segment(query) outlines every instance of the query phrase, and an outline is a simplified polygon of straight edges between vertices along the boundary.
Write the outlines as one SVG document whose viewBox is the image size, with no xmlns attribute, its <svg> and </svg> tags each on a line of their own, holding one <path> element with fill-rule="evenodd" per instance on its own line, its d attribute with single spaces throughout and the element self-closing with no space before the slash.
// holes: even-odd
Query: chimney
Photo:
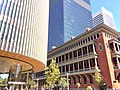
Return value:
<svg viewBox="0 0 120 90">
<path fill-rule="evenodd" d="M 75 36 L 71 36 L 70 39 L 71 40 L 75 38 Z"/>
<path fill-rule="evenodd" d="M 52 46 L 52 49 L 55 49 L 56 47 L 57 46 Z"/>
<path fill-rule="evenodd" d="M 92 29 L 88 27 L 85 29 L 87 33 L 89 31 Z"/>
</svg>

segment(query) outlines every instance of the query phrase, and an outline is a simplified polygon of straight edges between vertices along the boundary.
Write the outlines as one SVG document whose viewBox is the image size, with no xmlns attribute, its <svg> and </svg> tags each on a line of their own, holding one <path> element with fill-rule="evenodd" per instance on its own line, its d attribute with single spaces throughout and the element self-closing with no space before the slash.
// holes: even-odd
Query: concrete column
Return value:
<svg viewBox="0 0 120 90">
<path fill-rule="evenodd" d="M 75 71 L 74 64 L 73 62 L 73 73 Z"/>
<path fill-rule="evenodd" d="M 61 66 L 61 73 L 63 73 L 63 66 Z"/>
<path fill-rule="evenodd" d="M 21 85 L 21 90 L 23 90 L 23 85 Z"/>
<path fill-rule="evenodd" d="M 27 74 L 27 81 L 28 83 L 29 75 L 29 71 Z"/>
<path fill-rule="evenodd" d="M 72 50 L 72 59 L 74 59 L 74 54 Z"/>
<path fill-rule="evenodd" d="M 85 70 L 84 61 L 83 62 L 83 72 Z"/>
<path fill-rule="evenodd" d="M 75 58 L 78 58 L 78 51 L 76 49 L 77 57 Z"/>
<path fill-rule="evenodd" d="M 68 82 L 67 90 L 69 90 L 69 74 L 67 72 L 67 84 Z"/>
<path fill-rule="evenodd" d="M 69 69 L 69 73 L 70 71 L 70 64 L 68 65 Z"/>
<path fill-rule="evenodd" d="M 78 49 L 77 52 L 77 59 L 79 57 L 78 54 Z"/>
<path fill-rule="evenodd" d="M 68 52 L 68 60 L 70 60 L 70 56 Z"/>
<path fill-rule="evenodd" d="M 93 45 L 92 43 L 93 47 L 93 53 L 96 54 L 95 47 L 94 43 Z"/>
<path fill-rule="evenodd" d="M 78 61 L 78 72 L 79 70 L 79 66 L 80 66 Z"/>
<path fill-rule="evenodd" d="M 81 49 L 82 56 L 83 58 L 83 46 Z"/>
<path fill-rule="evenodd" d="M 118 51 L 120 51 L 119 45 L 117 44 Z"/>
<path fill-rule="evenodd" d="M 89 55 L 89 50 L 88 46 L 86 46 L 87 48 L 87 55 Z"/>
<path fill-rule="evenodd" d="M 64 54 L 64 62 L 66 62 L 66 54 Z"/>
<path fill-rule="evenodd" d="M 113 43 L 114 51 L 116 51 L 115 43 Z"/>
<path fill-rule="evenodd" d="M 99 67 L 98 66 L 97 61 L 97 57 L 95 57 L 95 66 Z"/>
<path fill-rule="evenodd" d="M 66 64 L 65 66 L 65 74 L 66 72 Z"/>
<path fill-rule="evenodd" d="M 89 67 L 89 71 L 90 69 L 91 71 L 90 60 L 88 60 Z"/>
<path fill-rule="evenodd" d="M 118 57 L 116 57 L 117 63 L 118 68 L 120 68 L 120 63 Z"/>
</svg>

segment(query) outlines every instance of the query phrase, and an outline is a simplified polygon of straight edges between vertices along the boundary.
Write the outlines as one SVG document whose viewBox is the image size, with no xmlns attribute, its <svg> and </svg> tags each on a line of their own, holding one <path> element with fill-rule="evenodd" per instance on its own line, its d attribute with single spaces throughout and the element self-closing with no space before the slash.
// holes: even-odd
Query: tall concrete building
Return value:
<svg viewBox="0 0 120 90">
<path fill-rule="evenodd" d="M 102 23 L 106 24 L 107 25 L 115 30 L 116 30 L 116 28 L 113 15 L 112 13 L 103 7 L 101 7 L 101 10 L 94 14 L 93 17 L 93 23 L 94 27 Z"/>
<path fill-rule="evenodd" d="M 65 42 L 76 36 L 77 36 L 82 33 L 86 31 L 85 30 L 86 27 L 90 27 L 90 29 L 93 25 L 92 21 L 92 17 L 90 5 L 90 0 L 50 0 L 50 5 L 49 12 L 50 10 L 49 19 L 49 33 L 48 38 L 49 36 L 48 41 L 48 51 L 52 49 L 53 45 L 54 46 L 56 47 L 59 46 Z"/>
<path fill-rule="evenodd" d="M 47 58 L 47 47 L 48 25 L 49 7 L 49 0 L 0 0 L 0 72 L 5 73 L 5 72 L 9 72 L 11 67 L 20 66 L 18 65 L 19 63 L 22 68 L 22 72 L 24 72 L 32 70 L 37 71 L 44 68 Z"/>
</svg>

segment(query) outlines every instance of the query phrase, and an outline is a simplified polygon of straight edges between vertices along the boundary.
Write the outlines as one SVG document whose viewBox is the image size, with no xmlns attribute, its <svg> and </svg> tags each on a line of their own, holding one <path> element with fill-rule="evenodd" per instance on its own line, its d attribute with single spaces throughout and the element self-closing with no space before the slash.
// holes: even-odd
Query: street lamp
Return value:
<svg viewBox="0 0 120 90">
<path fill-rule="evenodd" d="M 69 75 L 68 77 L 69 74 L 67 72 L 67 84 L 68 82 L 67 90 L 69 90 Z"/>
<path fill-rule="evenodd" d="M 38 83 L 39 79 L 37 79 L 37 90 L 38 90 Z"/>
</svg>

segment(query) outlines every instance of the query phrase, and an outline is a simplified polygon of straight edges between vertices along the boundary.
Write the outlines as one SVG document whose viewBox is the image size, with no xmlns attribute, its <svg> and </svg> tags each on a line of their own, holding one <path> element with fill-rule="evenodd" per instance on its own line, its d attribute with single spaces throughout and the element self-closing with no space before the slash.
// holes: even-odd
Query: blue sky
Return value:
<svg viewBox="0 0 120 90">
<path fill-rule="evenodd" d="M 107 9 L 111 12 L 113 13 L 114 18 L 117 30 L 118 31 L 120 32 L 120 0 L 91 0 L 91 4 L 92 12 L 93 14 L 100 10 L 100 9 L 102 6 Z"/>
</svg>

